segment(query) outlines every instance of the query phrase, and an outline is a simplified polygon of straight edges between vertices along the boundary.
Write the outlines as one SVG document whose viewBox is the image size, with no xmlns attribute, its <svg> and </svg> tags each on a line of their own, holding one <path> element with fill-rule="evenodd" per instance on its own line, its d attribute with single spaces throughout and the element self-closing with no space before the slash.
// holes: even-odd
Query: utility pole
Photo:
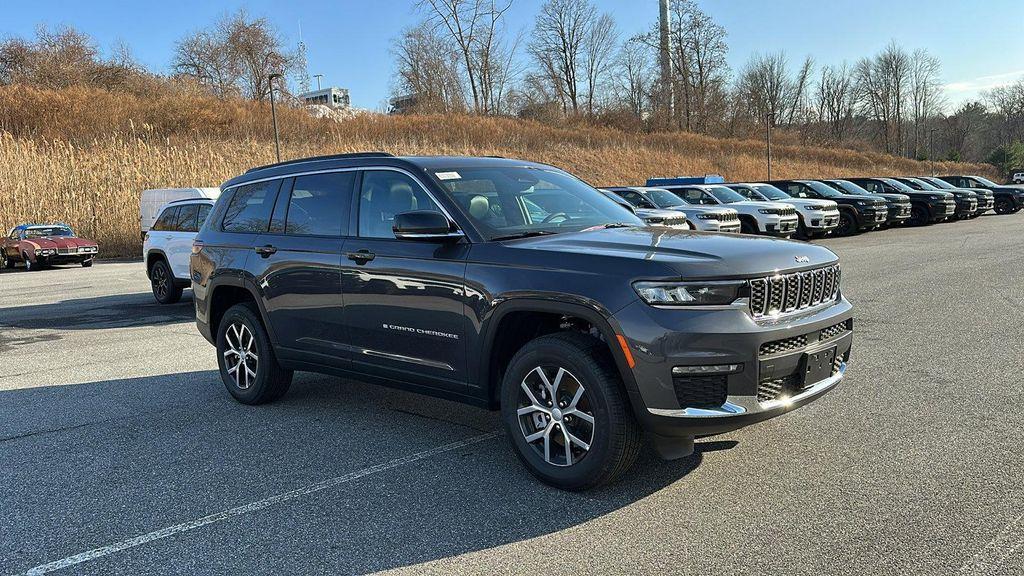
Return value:
<svg viewBox="0 0 1024 576">
<path fill-rule="evenodd" d="M 270 89 L 270 99 L 272 111 L 272 117 L 274 133 L 275 150 L 277 162 L 281 162 L 278 126 L 276 116 L 276 111 L 274 95 L 274 82 L 275 80 L 283 77 L 282 74 L 276 73 L 269 74 L 268 80 Z"/>
<path fill-rule="evenodd" d="M 321 90 L 321 79 L 323 76 L 323 74 L 315 74 L 314 77 L 316 79 L 317 83 L 317 91 Z"/>
<path fill-rule="evenodd" d="M 767 154 L 767 179 L 772 180 L 772 159 L 771 138 L 772 118 L 772 114 L 766 114 L 766 130 L 765 134 Z"/>
<path fill-rule="evenodd" d="M 659 50 L 660 84 L 660 96 L 658 104 L 668 115 L 668 120 L 670 124 L 673 116 L 673 93 L 671 85 L 671 49 L 669 0 L 659 0 Z"/>
</svg>

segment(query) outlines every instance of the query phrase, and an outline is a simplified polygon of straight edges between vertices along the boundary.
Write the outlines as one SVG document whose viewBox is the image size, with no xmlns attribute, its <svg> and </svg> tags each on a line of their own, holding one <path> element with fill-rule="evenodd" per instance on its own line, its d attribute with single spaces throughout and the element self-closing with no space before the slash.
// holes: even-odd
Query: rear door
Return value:
<svg viewBox="0 0 1024 576">
<path fill-rule="evenodd" d="M 346 243 L 343 280 L 345 299 L 345 317 L 352 359 L 360 371 L 399 381 L 407 381 L 458 391 L 466 389 L 465 338 L 469 330 L 464 307 L 464 281 L 469 245 L 465 240 L 454 242 L 396 239 L 391 229 L 395 214 L 411 210 L 441 210 L 420 182 L 406 173 L 394 170 L 376 169 L 363 171 L 358 196 L 358 228 L 354 237 Z"/>
<path fill-rule="evenodd" d="M 300 176 L 284 180 L 271 220 L 269 230 L 258 237 L 255 246 L 256 254 L 250 258 L 250 268 L 263 294 L 267 313 L 278 342 L 279 355 L 321 364 L 343 367 L 347 363 L 346 330 L 343 322 L 344 300 L 342 285 L 342 251 L 349 233 L 354 182 L 357 174 L 354 170 Z"/>
<path fill-rule="evenodd" d="M 178 208 L 170 230 L 158 232 L 166 237 L 164 249 L 171 267 L 174 277 L 180 280 L 189 280 L 189 264 L 192 243 L 198 230 L 198 218 L 199 204 L 182 204 Z"/>
</svg>

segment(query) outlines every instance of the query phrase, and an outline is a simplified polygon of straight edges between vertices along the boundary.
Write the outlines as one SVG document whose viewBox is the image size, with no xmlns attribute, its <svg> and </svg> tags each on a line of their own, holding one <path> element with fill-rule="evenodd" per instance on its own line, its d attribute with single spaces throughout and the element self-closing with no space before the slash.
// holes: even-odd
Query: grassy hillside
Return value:
<svg viewBox="0 0 1024 576">
<path fill-rule="evenodd" d="M 85 88 L 56 92 L 6 86 L 0 92 L 0 226 L 6 229 L 20 222 L 64 221 L 100 241 L 105 257 L 139 255 L 138 200 L 142 189 L 157 187 L 214 186 L 252 166 L 273 162 L 274 152 L 268 106 L 242 101 L 223 101 L 193 93 L 166 93 L 145 98 Z M 450 154 L 510 156 L 553 164 L 574 173 L 596 185 L 641 184 L 649 176 L 719 173 L 732 180 L 765 179 L 764 144 L 757 141 L 722 139 L 683 133 L 638 134 L 588 126 L 554 127 L 516 119 L 461 116 L 399 116 L 367 115 L 343 122 L 312 118 L 302 110 L 281 109 L 282 158 L 380 149 L 395 154 Z M 929 173 L 930 164 L 881 154 L 829 148 L 774 145 L 774 177 L 822 177 Z M 935 162 L 934 171 L 991 173 L 990 166 Z"/>
</svg>

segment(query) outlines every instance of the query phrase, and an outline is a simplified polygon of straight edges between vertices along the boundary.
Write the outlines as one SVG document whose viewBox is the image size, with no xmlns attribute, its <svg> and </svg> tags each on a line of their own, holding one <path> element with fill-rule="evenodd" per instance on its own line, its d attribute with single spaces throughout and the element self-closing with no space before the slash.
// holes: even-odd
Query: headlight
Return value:
<svg viewBox="0 0 1024 576">
<path fill-rule="evenodd" d="M 650 305 L 721 305 L 732 303 L 737 298 L 742 282 L 702 282 L 684 283 L 638 282 L 633 285 L 640 298 Z"/>
<path fill-rule="evenodd" d="M 805 209 L 812 210 L 825 210 L 825 206 L 821 205 L 809 205 L 805 207 L 807 208 Z"/>
<path fill-rule="evenodd" d="M 856 200 L 856 204 L 860 206 L 871 206 L 875 203 L 874 202 L 869 200 Z"/>
<path fill-rule="evenodd" d="M 719 219 L 720 215 L 716 214 L 699 214 L 698 213 L 697 218 L 703 220 L 714 220 Z"/>
<path fill-rule="evenodd" d="M 942 200 L 943 198 L 942 196 L 934 195 L 929 195 L 928 199 L 933 201 Z"/>
<path fill-rule="evenodd" d="M 770 208 L 760 208 L 762 209 L 758 209 L 758 212 L 762 214 L 777 214 L 780 212 L 776 209 Z"/>
</svg>

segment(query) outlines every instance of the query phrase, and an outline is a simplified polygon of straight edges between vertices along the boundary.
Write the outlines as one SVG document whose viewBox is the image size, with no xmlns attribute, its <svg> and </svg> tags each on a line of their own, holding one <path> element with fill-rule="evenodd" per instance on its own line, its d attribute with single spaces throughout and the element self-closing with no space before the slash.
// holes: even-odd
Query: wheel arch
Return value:
<svg viewBox="0 0 1024 576">
<path fill-rule="evenodd" d="M 147 277 L 151 276 L 152 267 L 157 261 L 162 260 L 169 263 L 166 253 L 160 249 L 150 249 L 146 254 L 145 261 L 145 265 Z"/>
<path fill-rule="evenodd" d="M 502 329 L 515 328 L 508 323 L 518 317 L 528 317 L 532 314 L 578 319 L 587 323 L 599 334 L 606 345 L 632 404 L 635 406 L 639 396 L 635 379 L 617 337 L 622 333 L 610 315 L 603 314 L 596 305 L 590 306 L 579 303 L 529 298 L 518 298 L 504 301 L 492 310 L 486 319 L 481 331 L 480 361 L 476 375 L 478 384 L 482 387 L 489 408 L 497 409 L 499 405 L 502 372 L 516 352 L 527 342 L 538 336 L 557 331 L 553 330 L 541 331 L 526 339 L 503 336 Z M 517 344 L 514 349 L 498 349 L 508 343 Z"/>
<path fill-rule="evenodd" d="M 259 293 L 251 283 L 236 277 L 224 277 L 216 281 L 212 282 L 207 291 L 207 317 L 211 334 L 216 338 L 217 330 L 225 312 L 232 306 L 239 303 L 250 302 L 254 304 L 264 328 L 267 332 L 272 345 L 276 346 L 278 341 L 261 297 Z"/>
</svg>

